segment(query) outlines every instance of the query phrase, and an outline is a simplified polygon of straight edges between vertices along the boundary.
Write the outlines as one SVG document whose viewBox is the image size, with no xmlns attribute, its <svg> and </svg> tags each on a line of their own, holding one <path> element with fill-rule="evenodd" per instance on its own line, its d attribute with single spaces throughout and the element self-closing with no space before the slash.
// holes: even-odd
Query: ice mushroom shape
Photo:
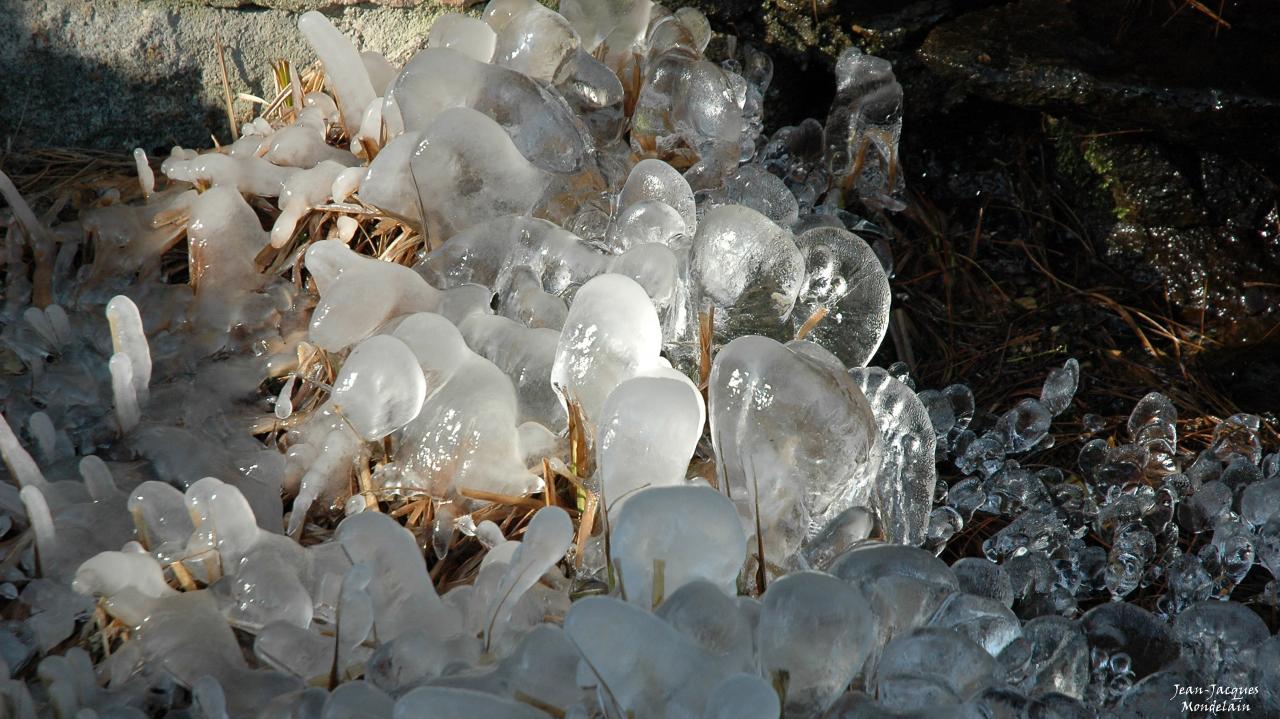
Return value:
<svg viewBox="0 0 1280 719">
<path fill-rule="evenodd" d="M 634 605 L 607 597 L 587 597 L 574 603 L 565 620 L 565 633 L 582 654 L 584 667 L 594 686 L 602 706 L 615 705 L 623 715 L 630 713 L 637 717 L 665 716 L 674 719 L 700 719 L 713 689 L 733 672 L 726 663 L 701 649 L 662 620 Z"/>
<path fill-rule="evenodd" d="M 563 328 L 551 376 L 552 382 L 571 400 L 578 403 L 593 428 L 609 394 L 624 381 L 658 365 L 662 334 L 656 310 L 645 290 L 631 278 L 615 274 L 604 274 L 591 279 L 576 292 Z"/>
<path fill-rule="evenodd" d="M 512 319 L 477 312 L 465 318 L 456 326 L 471 349 L 503 370 L 510 379 L 517 393 L 520 422 L 536 421 L 551 430 L 558 432 L 565 429 L 567 421 L 565 410 L 551 382 L 551 370 L 560 336 L 557 329 L 527 327 Z"/>
<path fill-rule="evenodd" d="M 765 337 L 747 336 L 732 341 L 715 356 L 709 382 L 709 416 L 720 486 L 738 503 L 746 521 L 753 522 L 758 512 L 766 537 L 773 535 L 787 555 L 767 558 L 780 564 L 838 514 L 853 506 L 872 506 L 876 479 L 885 450 L 870 403 L 848 375 Z"/>
<path fill-rule="evenodd" d="M 434 244 L 439 244 L 473 225 L 506 214 L 525 215 L 533 212 L 552 180 L 549 174 L 535 167 L 526 160 L 500 125 L 483 113 L 464 107 L 453 107 L 440 113 L 422 133 L 409 163 L 422 211 L 423 229 Z"/>
<path fill-rule="evenodd" d="M 316 282 L 321 296 L 310 321 L 310 338 L 322 348 L 331 351 L 338 351 L 369 336 L 382 324 L 396 316 L 426 311 L 437 311 L 442 301 L 441 294 L 409 268 L 360 255 L 338 240 L 325 240 L 313 243 L 307 250 L 305 263 Z"/>
<path fill-rule="evenodd" d="M 318 11 L 308 11 L 299 18 L 298 26 L 324 65 L 326 80 L 333 90 L 334 96 L 349 136 L 353 137 L 361 124 L 362 114 L 377 96 L 364 64 L 358 52 L 347 37 L 340 32 Z"/>
<path fill-rule="evenodd" d="M 427 47 L 453 49 L 479 62 L 487 63 L 492 59 L 496 40 L 496 35 L 491 27 L 482 20 L 457 13 L 446 13 L 435 20 L 428 34 Z"/>
<path fill-rule="evenodd" d="M 609 512 L 614 512 L 629 497 L 642 488 L 682 484 L 685 479 L 689 464 L 704 427 L 705 411 L 700 393 L 690 380 L 672 370 L 672 376 L 639 376 L 622 382 L 608 395 L 601 412 L 596 448 L 596 461 L 603 503 Z"/>
<path fill-rule="evenodd" d="M 639 490 L 620 506 L 610 524 L 612 555 L 628 602 L 648 609 L 660 603 L 663 595 L 671 593 L 690 582 L 703 578 L 726 592 L 734 592 L 738 575 L 746 559 L 746 537 L 734 506 L 725 496 L 708 486 L 661 486 Z M 661 593 L 656 589 L 660 581 Z"/>
<path fill-rule="evenodd" d="M 629 208 L 645 202 L 657 202 L 674 209 L 684 222 L 683 233 L 692 239 L 697 229 L 697 208 L 693 192 L 684 176 L 669 164 L 649 157 L 638 162 L 632 167 L 618 196 L 618 206 L 620 214 Z"/>
<path fill-rule="evenodd" d="M 507 68 L 478 61 L 452 49 L 428 47 L 415 55 L 397 76 L 385 98 L 384 111 L 390 125 L 398 125 L 391 134 L 414 135 L 428 129 L 440 115 L 450 108 L 469 108 L 485 115 L 501 126 L 524 158 L 541 170 L 554 173 L 574 173 L 589 167 L 592 156 L 587 130 L 559 95 L 520 73 Z"/>
<path fill-rule="evenodd" d="M 887 331 L 891 297 L 888 277 L 879 259 L 869 245 L 856 235 L 840 228 L 819 226 L 802 233 L 795 239 L 805 261 L 805 275 L 792 321 L 797 331 L 819 311 L 825 311 L 825 315 L 805 337 L 830 350 L 849 367 L 864 367 L 876 353 Z"/>
<path fill-rule="evenodd" d="M 735 205 L 726 205 L 708 210 L 699 224 L 690 255 L 690 280 L 695 310 L 701 312 L 709 307 L 715 310 L 717 338 L 726 341 L 742 335 L 757 333 L 780 338 L 790 334 L 785 324 L 794 308 L 805 273 L 804 258 L 790 233 L 776 225 L 755 210 Z"/>
<path fill-rule="evenodd" d="M 571 24 L 561 15 L 535 2 L 529 2 L 524 9 L 514 12 L 501 28 L 495 28 L 497 33 L 493 58 L 494 64 L 508 67 L 536 80 L 550 82 L 559 78 L 562 68 L 581 43 Z"/>
<path fill-rule="evenodd" d="M 935 446 L 936 440 L 929 414 L 913 390 L 881 368 L 851 368 L 850 375 L 862 390 L 870 404 L 883 439 L 884 458 L 875 480 L 873 505 L 879 510 L 882 530 L 888 541 L 917 545 L 923 542 L 928 526 L 936 482 Z"/>
<path fill-rule="evenodd" d="M 397 477 L 390 484 L 399 491 L 445 497 L 454 491 L 474 490 L 509 495 L 524 495 L 543 486 L 540 478 L 526 470 L 517 430 L 517 396 L 509 378 L 496 365 L 471 351 L 456 327 L 441 315 L 418 313 L 402 319 L 392 332 L 412 349 L 428 381 L 429 394 L 417 417 L 405 427 L 395 456 Z"/>
<path fill-rule="evenodd" d="M 364 442 L 376 442 L 412 421 L 417 415 L 426 397 L 426 382 L 415 355 L 403 341 L 387 335 L 377 335 L 361 342 L 352 351 L 340 369 L 329 401 Z"/>
<path fill-rule="evenodd" d="M 757 634 L 760 670 L 766 677 L 776 678 L 783 672 L 786 676 L 786 711 L 787 715 L 810 716 L 824 711 L 861 671 L 873 647 L 876 616 L 862 595 L 851 586 L 828 574 L 806 571 L 788 575 L 770 585 L 764 596 Z"/>
<path fill-rule="evenodd" d="M 538 511 L 530 522 L 491 601 L 487 612 L 490 618 L 485 630 L 486 644 L 492 641 L 492 636 L 503 629 L 508 621 L 517 602 L 541 577 L 563 558 L 574 536 L 574 527 L 567 513 L 559 507 L 547 507 Z"/>
</svg>

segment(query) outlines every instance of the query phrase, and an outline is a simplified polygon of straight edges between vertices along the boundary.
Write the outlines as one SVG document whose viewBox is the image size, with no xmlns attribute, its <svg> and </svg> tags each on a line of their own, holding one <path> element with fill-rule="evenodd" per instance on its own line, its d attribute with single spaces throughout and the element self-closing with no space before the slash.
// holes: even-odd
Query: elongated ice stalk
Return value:
<svg viewBox="0 0 1280 719">
<path fill-rule="evenodd" d="M 20 498 L 26 510 L 35 539 L 36 548 L 42 564 L 54 555 L 56 551 L 56 535 L 51 513 L 44 495 L 40 488 L 35 485 L 27 485 L 20 490 Z M 45 567 L 41 566 L 43 572 Z"/>
<path fill-rule="evenodd" d="M 102 501 L 118 494 L 119 492 L 111 473 L 105 462 L 96 455 L 89 455 L 82 458 L 79 464 L 79 472 L 90 496 L 96 501 Z"/>
<path fill-rule="evenodd" d="M 111 328 L 113 351 L 118 355 L 126 355 L 130 363 L 131 380 L 137 404 L 146 402 L 152 370 L 152 363 L 150 349 L 144 332 L 143 325 L 137 306 L 125 295 L 118 295 L 111 299 L 107 306 L 106 314 Z"/>
<path fill-rule="evenodd" d="M 302 15 L 298 22 L 299 29 L 306 37 L 325 67 L 325 75 L 337 102 L 348 136 L 354 137 L 360 127 L 363 114 L 376 95 L 360 55 L 347 37 L 340 32 L 320 12 L 310 11 Z"/>
<path fill-rule="evenodd" d="M 34 307 L 28 307 L 23 314 L 23 318 L 51 347 L 56 349 L 58 343 L 56 333 L 44 312 L 40 308 Z"/>
<path fill-rule="evenodd" d="M 134 383 L 135 376 L 129 355 L 122 352 L 114 353 L 108 363 L 112 381 L 112 389 L 118 424 L 122 433 L 127 433 L 136 427 L 140 419 L 140 412 L 138 398 Z"/>
<path fill-rule="evenodd" d="M 28 430 L 36 442 L 43 460 L 49 464 L 56 460 L 56 431 L 47 413 L 40 411 L 32 414 L 28 420 Z"/>
<path fill-rule="evenodd" d="M 73 336 L 69 318 L 65 310 L 59 305 L 55 303 L 45 307 L 44 313 L 54 333 L 59 348 L 65 347 L 72 341 Z"/>
<path fill-rule="evenodd" d="M 4 416 L 0 413 L 0 454 L 11 476 L 23 487 L 31 486 L 44 487 L 47 483 L 39 468 L 30 455 L 22 446 Z"/>
<path fill-rule="evenodd" d="M 154 173 L 148 161 L 145 151 L 141 148 L 135 148 L 133 153 L 141 189 L 145 198 L 150 199 L 155 189 L 155 178 Z"/>
</svg>

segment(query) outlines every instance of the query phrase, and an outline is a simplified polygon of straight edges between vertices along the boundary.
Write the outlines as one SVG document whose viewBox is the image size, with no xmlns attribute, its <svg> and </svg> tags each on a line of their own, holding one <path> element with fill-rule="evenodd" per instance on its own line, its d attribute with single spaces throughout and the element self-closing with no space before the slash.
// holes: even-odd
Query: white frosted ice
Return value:
<svg viewBox="0 0 1280 719">
<path fill-rule="evenodd" d="M 702 397 L 692 382 L 677 373 L 676 377 L 660 376 L 639 376 L 622 382 L 608 396 L 601 410 L 596 447 L 596 462 L 603 500 L 608 511 L 613 512 L 629 497 L 642 488 L 682 484 L 698 441 L 702 435 L 705 419 Z"/>
<path fill-rule="evenodd" d="M 628 602 L 649 609 L 665 595 L 696 579 L 705 579 L 728 593 L 734 591 L 738 574 L 746 559 L 746 538 L 733 504 L 717 491 L 705 486 L 668 486 L 642 489 L 627 499 L 610 523 L 612 554 Z M 654 590 L 660 574 L 661 594 Z"/>
<path fill-rule="evenodd" d="M 565 322 L 552 371 L 551 379 L 569 399 L 579 404 L 584 414 L 594 425 L 609 394 L 622 382 L 657 364 L 662 338 L 657 313 L 646 291 L 633 280 L 621 275 L 605 274 L 590 280 L 576 294 Z"/>
<path fill-rule="evenodd" d="M 530 164 L 521 154 L 502 127 L 485 115 L 465 107 L 454 107 L 441 112 L 422 132 L 409 163 L 421 206 L 424 229 L 433 242 L 438 244 L 476 224 L 506 214 L 527 214 L 532 212 L 550 181 L 548 174 Z"/>
<path fill-rule="evenodd" d="M 709 415 L 721 486 L 739 505 L 746 521 L 753 523 L 758 510 L 765 535 L 784 556 L 766 556 L 767 562 L 784 563 L 804 539 L 812 536 L 834 517 L 851 506 L 870 506 L 884 450 L 871 405 L 848 375 L 766 338 L 753 336 L 736 339 L 717 354 L 712 369 L 709 390 Z"/>
<path fill-rule="evenodd" d="M 302 15 L 298 21 L 298 27 L 324 64 L 326 81 L 332 89 L 345 126 L 352 136 L 360 125 L 361 114 L 376 97 L 375 90 L 360 55 L 350 41 L 340 32 L 320 12 L 310 11 Z"/>
</svg>

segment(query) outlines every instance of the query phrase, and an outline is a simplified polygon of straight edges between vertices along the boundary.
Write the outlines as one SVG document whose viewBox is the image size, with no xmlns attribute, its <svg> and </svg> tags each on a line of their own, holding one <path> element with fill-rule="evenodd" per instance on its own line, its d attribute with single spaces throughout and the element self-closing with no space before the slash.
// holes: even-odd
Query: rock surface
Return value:
<svg viewBox="0 0 1280 719">
<path fill-rule="evenodd" d="M 233 96 L 242 92 L 268 99 L 274 94 L 271 62 L 285 58 L 302 70 L 317 59 L 297 29 L 298 12 L 318 8 L 361 47 L 378 51 L 399 62 L 424 44 L 433 18 L 455 8 L 422 0 L 383 0 L 355 5 L 348 0 L 27 0 L 10 4 L 0 16 L 0 73 L 12 80 L 8 100 L 0 106 L 0 142 L 7 147 L 87 147 L 124 151 L 140 146 L 150 151 L 176 144 L 207 146 L 211 133 L 224 143 L 230 140 L 217 48 L 219 40 L 225 45 L 227 72 Z M 239 122 L 252 118 L 252 104 L 237 99 L 234 104 Z"/>
</svg>

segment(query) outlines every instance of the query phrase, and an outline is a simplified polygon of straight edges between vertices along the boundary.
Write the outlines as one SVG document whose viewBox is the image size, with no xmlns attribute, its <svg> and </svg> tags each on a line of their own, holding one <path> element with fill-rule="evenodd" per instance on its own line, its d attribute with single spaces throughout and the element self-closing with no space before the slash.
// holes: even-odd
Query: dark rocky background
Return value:
<svg viewBox="0 0 1280 719">
<path fill-rule="evenodd" d="M 765 47 L 776 62 L 766 121 L 771 128 L 813 116 L 822 119 L 832 94 L 834 57 L 849 44 L 891 59 L 905 92 L 905 124 L 900 149 L 912 206 L 901 215 L 878 219 L 890 229 L 898 272 L 894 335 L 878 359 L 909 361 L 924 387 L 964 379 L 989 403 L 1004 406 L 1036 390 L 1045 370 L 1074 354 L 1084 364 L 1084 411 L 1121 414 L 1149 388 L 1165 388 L 1191 413 L 1220 416 L 1238 410 L 1263 414 L 1274 429 L 1280 398 L 1280 208 L 1280 5 L 1242 0 L 851 0 L 732 0 L 696 3 L 718 28 Z"/>
</svg>

